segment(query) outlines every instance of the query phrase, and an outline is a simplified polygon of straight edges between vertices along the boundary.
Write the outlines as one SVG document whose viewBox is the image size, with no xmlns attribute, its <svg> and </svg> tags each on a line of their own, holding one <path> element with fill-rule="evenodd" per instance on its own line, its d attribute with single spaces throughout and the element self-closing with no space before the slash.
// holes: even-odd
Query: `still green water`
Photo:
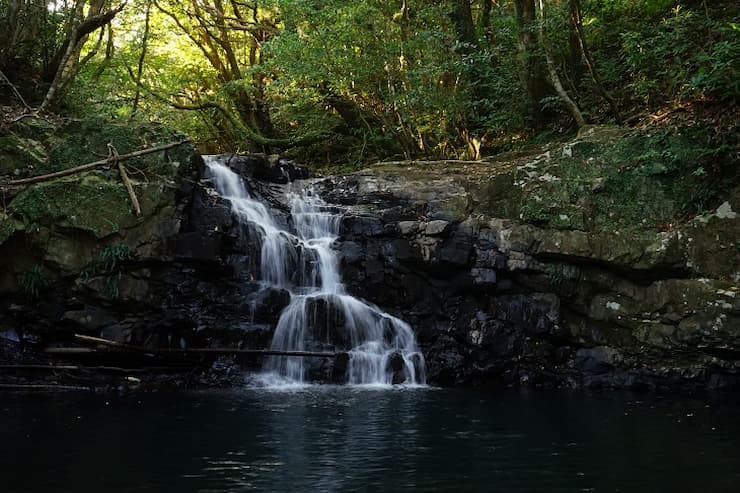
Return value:
<svg viewBox="0 0 740 493">
<path fill-rule="evenodd" d="M 344 491 L 629 492 L 740 492 L 740 403 L 737 399 L 703 400 L 620 393 L 481 392 L 466 390 L 402 389 L 390 390 L 315 387 L 290 391 L 250 390 L 180 394 L 143 394 L 118 397 L 73 394 L 45 395 L 0 394 L 0 492 L 138 492 Z"/>
</svg>

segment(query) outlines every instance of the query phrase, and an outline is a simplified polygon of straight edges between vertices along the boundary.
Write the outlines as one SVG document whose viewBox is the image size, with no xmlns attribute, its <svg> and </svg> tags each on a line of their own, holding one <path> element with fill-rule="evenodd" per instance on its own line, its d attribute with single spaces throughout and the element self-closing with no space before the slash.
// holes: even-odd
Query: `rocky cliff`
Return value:
<svg viewBox="0 0 740 493">
<path fill-rule="evenodd" d="M 534 155 L 510 156 L 501 161 L 472 164 L 377 166 L 352 175 L 332 177 L 321 183 L 327 200 L 350 206 L 341 243 L 347 281 L 362 296 L 404 315 L 418 330 L 435 382 L 528 385 L 635 387 L 736 387 L 740 360 L 740 215 L 740 190 L 737 179 L 737 160 L 714 164 L 725 171 L 708 208 L 695 215 L 685 212 L 685 205 L 704 193 L 701 182 L 686 185 L 688 179 L 650 154 L 625 159 L 624 146 L 645 148 L 646 134 L 629 135 L 615 128 L 590 128 L 574 140 Z"/>
<path fill-rule="evenodd" d="M 611 128 L 591 128 L 572 141 L 526 154 L 509 154 L 487 162 L 379 165 L 359 172 L 320 179 L 315 185 L 324 198 L 344 210 L 340 242 L 344 281 L 351 291 L 412 323 L 427 357 L 429 379 L 434 383 L 492 385 L 729 388 L 737 385 L 740 363 L 740 201 L 736 160 L 713 154 L 718 168 L 699 173 L 707 164 L 691 162 L 692 170 L 676 169 L 686 159 L 661 153 L 659 142 Z M 28 187 L 6 203 L 0 226 L 0 336 L 21 340 L 31 353 L 42 346 L 73 343 L 72 334 L 81 333 L 148 347 L 266 347 L 288 293 L 260 289 L 258 234 L 233 220 L 226 204 L 214 194 L 195 150 L 189 144 L 130 164 L 134 186 L 142 204 L 142 217 L 136 217 L 115 171 L 104 169 Z M 177 137 L 161 129 L 87 125 L 15 133 L 2 171 L 16 176 L 40 171 L 28 169 L 30 159 L 67 167 L 104 150 L 105 142 L 116 140 L 121 153 Z M 232 163 L 283 222 L 290 221 L 281 198 L 287 178 L 306 178 L 305 171 L 283 161 L 253 156 L 233 158 Z M 228 382 L 232 366 L 219 361 L 203 382 Z M 4 350 L 3 359 L 19 359 L 17 350 Z"/>
</svg>

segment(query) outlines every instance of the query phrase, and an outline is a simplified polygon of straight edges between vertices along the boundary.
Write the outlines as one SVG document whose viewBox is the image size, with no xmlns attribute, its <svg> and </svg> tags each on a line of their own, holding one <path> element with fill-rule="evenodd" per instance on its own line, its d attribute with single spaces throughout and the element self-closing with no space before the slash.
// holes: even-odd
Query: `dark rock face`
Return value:
<svg viewBox="0 0 740 493">
<path fill-rule="evenodd" d="M 243 176 L 264 182 L 283 184 L 298 180 L 309 178 L 311 175 L 308 169 L 302 166 L 297 165 L 292 161 L 275 156 L 267 156 L 259 154 L 251 155 L 233 155 L 227 160 L 227 164 L 233 169 Z"/>
<path fill-rule="evenodd" d="M 429 380 L 441 384 L 620 387 L 639 388 L 736 388 L 740 379 L 740 290 L 737 266 L 717 258 L 710 261 L 697 254 L 696 243 L 716 244 L 705 238 L 711 235 L 719 245 L 737 243 L 736 216 L 703 218 L 671 232 L 633 235 L 618 231 L 597 232 L 545 229 L 513 219 L 502 219 L 475 205 L 483 203 L 481 187 L 440 174 L 416 175 L 405 170 L 374 169 L 347 176 L 331 177 L 320 183 L 326 199 L 349 205 L 338 248 L 342 254 L 344 280 L 350 290 L 409 322 L 415 328 L 426 357 Z"/>
</svg>

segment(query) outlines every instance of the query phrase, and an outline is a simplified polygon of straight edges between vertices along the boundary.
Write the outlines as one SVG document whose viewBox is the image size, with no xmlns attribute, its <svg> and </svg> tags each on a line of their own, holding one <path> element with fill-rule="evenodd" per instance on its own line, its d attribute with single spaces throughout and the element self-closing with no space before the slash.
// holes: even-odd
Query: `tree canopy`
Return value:
<svg viewBox="0 0 740 493">
<path fill-rule="evenodd" d="M 149 120 L 162 121 L 192 136 L 205 150 L 295 151 L 329 162 L 358 162 L 380 159 L 427 157 L 476 159 L 536 135 L 570 132 L 588 123 L 633 123 L 656 111 L 696 102 L 734 104 L 740 93 L 740 7 L 734 1 L 624 0 L 351 0 L 62 0 L 0 0 L 0 98 L 3 102 L 73 115 L 95 114 L 122 121 Z"/>
</svg>

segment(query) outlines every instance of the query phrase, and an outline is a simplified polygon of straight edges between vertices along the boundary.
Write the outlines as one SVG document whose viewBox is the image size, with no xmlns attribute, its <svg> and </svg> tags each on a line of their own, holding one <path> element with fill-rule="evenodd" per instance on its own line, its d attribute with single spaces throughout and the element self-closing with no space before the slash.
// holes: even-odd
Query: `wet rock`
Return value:
<svg viewBox="0 0 740 493">
<path fill-rule="evenodd" d="M 347 350 L 351 349 L 351 335 L 346 328 L 346 323 L 345 312 L 340 301 L 336 300 L 333 296 L 323 296 L 319 297 L 307 299 L 306 313 L 310 314 L 309 318 L 306 322 L 305 330 L 314 336 L 311 338 L 315 341 L 321 341 L 331 346 L 331 348 L 341 350 Z M 317 350 L 322 349 L 317 347 Z"/>
<path fill-rule="evenodd" d="M 340 253 L 343 262 L 349 264 L 354 264 L 360 262 L 364 257 L 364 251 L 361 244 L 353 241 L 343 241 L 336 246 Z"/>
<path fill-rule="evenodd" d="M 384 278 L 385 266 L 383 262 L 379 260 L 375 259 L 371 259 L 366 261 L 364 265 L 365 269 L 365 273 L 368 280 L 372 283 L 379 284 L 383 282 Z"/>
<path fill-rule="evenodd" d="M 62 317 L 62 322 L 73 324 L 81 329 L 90 331 L 99 329 L 113 324 L 117 321 L 116 317 L 107 310 L 101 307 L 88 306 L 80 310 L 74 310 L 65 312 Z"/>
<path fill-rule="evenodd" d="M 400 352 L 395 352 L 390 356 L 388 365 L 390 370 L 394 372 L 400 372 L 404 369 L 405 365 L 404 361 L 403 356 Z"/>
<path fill-rule="evenodd" d="M 443 220 L 435 220 L 427 222 L 421 225 L 423 228 L 424 234 L 431 236 L 440 236 L 447 232 L 450 227 L 450 222 Z"/>
<path fill-rule="evenodd" d="M 388 364 L 386 371 L 392 372 L 391 383 L 394 385 L 401 384 L 406 381 L 405 368 L 405 362 L 403 356 L 400 352 L 395 352 L 389 357 Z"/>
<path fill-rule="evenodd" d="M 211 262 L 219 258 L 220 253 L 223 251 L 223 237 L 220 235 L 209 235 L 202 231 L 194 231 L 185 233 L 178 235 L 174 245 L 174 253 L 177 258 L 190 260 Z"/>
<path fill-rule="evenodd" d="M 345 216 L 342 221 L 342 229 L 346 234 L 351 235 L 364 236 L 369 237 L 381 235 L 384 231 L 384 227 L 382 221 L 378 218 L 370 216 Z"/>
<path fill-rule="evenodd" d="M 349 353 L 343 352 L 335 356 L 333 365 L 332 370 L 332 374 L 331 381 L 336 384 L 342 384 L 347 382 L 347 371 L 349 364 Z"/>
<path fill-rule="evenodd" d="M 245 372 L 233 356 L 221 356 L 216 359 L 206 373 L 199 378 L 201 385 L 212 387 L 230 387 L 244 385 L 246 378 Z"/>
<path fill-rule="evenodd" d="M 227 165 L 243 176 L 266 182 L 284 184 L 301 179 L 309 178 L 311 175 L 310 171 L 305 167 L 298 165 L 292 161 L 274 156 L 269 156 L 261 154 L 252 154 L 250 155 L 232 155 L 227 161 Z"/>
<path fill-rule="evenodd" d="M 576 353 L 576 359 L 575 361 L 576 367 L 589 374 L 596 374 L 607 373 L 622 361 L 622 357 L 619 351 L 613 348 L 607 347 L 597 347 L 588 349 L 579 349 Z"/>
<path fill-rule="evenodd" d="M 290 302 L 290 295 L 288 291 L 283 289 L 269 288 L 264 288 L 255 293 L 247 298 L 244 308 L 254 322 L 276 324 L 283 310 L 287 307 Z"/>
<path fill-rule="evenodd" d="M 594 201 L 610 197 L 612 182 L 602 173 L 583 177 L 577 208 L 535 201 L 532 190 L 557 189 L 557 158 L 576 160 L 594 151 L 590 133 L 560 151 L 509 166 L 485 166 L 482 173 L 428 170 L 411 173 L 405 168 L 379 167 L 350 175 L 329 177 L 316 183 L 323 197 L 346 208 L 336 249 L 340 251 L 346 289 L 411 322 L 422 345 L 430 381 L 439 384 L 631 387 L 653 388 L 692 385 L 722 389 L 736 388 L 740 357 L 740 222 L 736 216 L 740 192 L 734 192 L 715 211 L 691 220 L 661 225 L 661 231 L 640 224 L 624 230 L 608 212 L 595 209 Z M 152 206 L 142 220 L 131 218 L 128 202 L 119 214 L 122 226 L 101 225 L 97 231 L 78 229 L 70 222 L 63 228 L 40 228 L 33 236 L 15 223 L 0 232 L 0 246 L 13 245 L 14 261 L 0 260 L 0 290 L 17 291 L 18 279 L 40 261 L 49 274 L 48 310 L 14 294 L 0 309 L 0 327 L 37 327 L 53 335 L 57 325 L 99 331 L 111 340 L 204 346 L 267 347 L 281 311 L 290 300 L 285 292 L 259 286 L 260 231 L 236 224 L 226 203 L 210 192 L 207 179 L 199 184 L 163 193 L 163 202 Z M 232 160 L 258 195 L 266 197 L 280 224 L 289 224 L 280 184 L 304 173 L 273 157 L 254 156 Z M 122 273 L 115 296 L 106 293 L 105 279 L 74 280 L 103 237 L 111 244 L 124 241 L 138 256 Z M 318 298 L 309 301 L 316 318 L 306 327 L 317 339 L 316 351 L 349 348 L 344 311 L 330 298 Z M 347 359 L 312 363 L 311 377 L 346 382 Z M 215 372 L 228 374 L 229 363 L 225 362 Z M 215 376 L 215 386 L 232 380 Z M 10 310 L 11 303 L 22 303 L 23 310 Z M 295 264 L 296 280 L 304 273 Z M 519 215 L 524 204 L 531 215 Z M 54 253 L 45 246 L 59 243 Z M 75 302 L 63 298 L 72 292 Z M 95 178 L 94 186 L 106 185 Z"/>
<path fill-rule="evenodd" d="M 455 234 L 450 238 L 444 240 L 439 247 L 437 254 L 437 258 L 439 262 L 451 264 L 462 267 L 468 265 L 473 251 L 472 244 L 472 238 L 467 234 L 459 232 Z"/>
<path fill-rule="evenodd" d="M 133 336 L 134 328 L 126 325 L 115 323 L 104 327 L 100 332 L 100 336 L 101 338 L 121 343 L 129 344 L 133 342 Z"/>
<path fill-rule="evenodd" d="M 416 234 L 419 230 L 419 222 L 415 221 L 400 221 L 398 224 L 399 231 L 402 236 L 408 236 Z"/>
<path fill-rule="evenodd" d="M 397 260 L 402 261 L 417 258 L 417 254 L 412 248 L 410 243 L 404 239 L 395 239 L 383 245 L 382 252 L 383 257 L 389 261 L 389 263 L 393 263 Z"/>
<path fill-rule="evenodd" d="M 484 268 L 474 268 L 470 271 L 474 283 L 478 285 L 492 285 L 496 284 L 497 278 L 496 272 L 494 269 Z"/>
</svg>

